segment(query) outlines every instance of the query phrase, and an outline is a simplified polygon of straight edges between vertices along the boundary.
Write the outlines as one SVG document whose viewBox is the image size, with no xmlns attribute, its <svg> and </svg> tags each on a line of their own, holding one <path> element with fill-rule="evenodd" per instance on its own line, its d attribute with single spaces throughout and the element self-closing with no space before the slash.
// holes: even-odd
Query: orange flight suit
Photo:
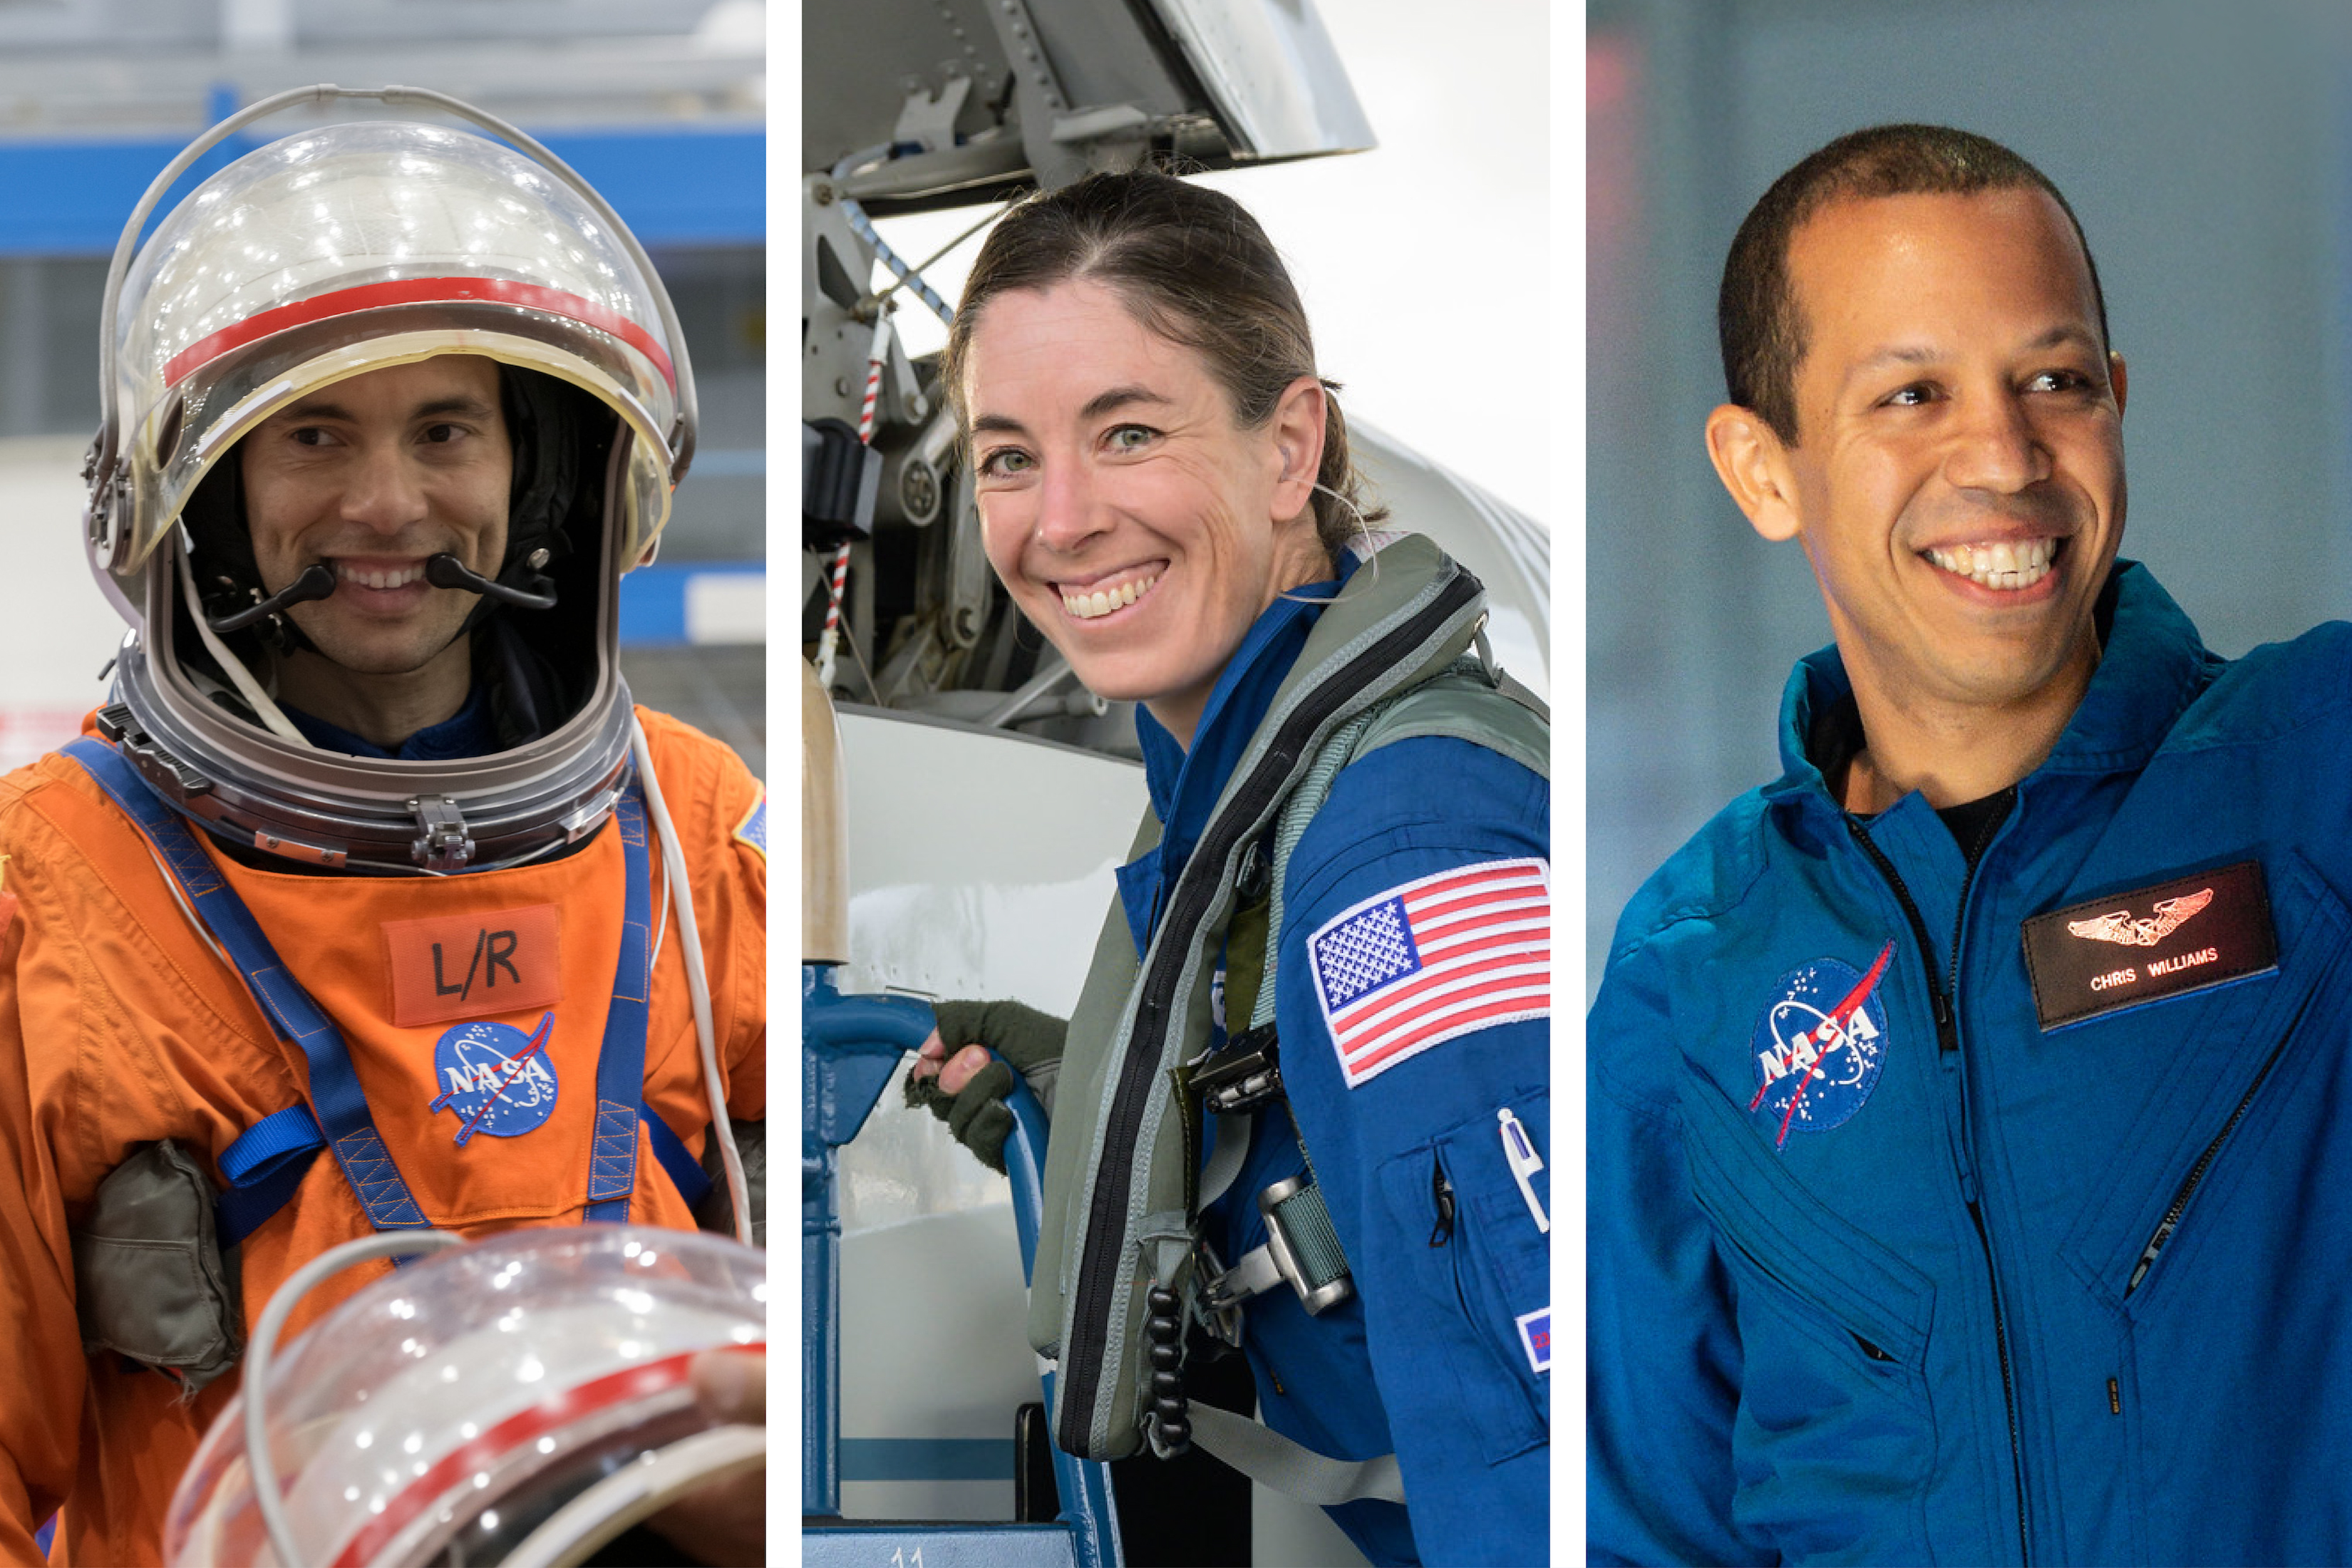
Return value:
<svg viewBox="0 0 2352 1568">
<path fill-rule="evenodd" d="M 236 972 L 214 953 L 177 903 L 142 837 L 76 762 L 54 754 L 0 781 L 0 1562 L 34 1562 L 33 1530 L 62 1507 L 53 1562 L 108 1565 L 159 1563 L 166 1505 L 203 1433 L 236 1391 L 235 1370 L 183 1404 L 172 1378 L 81 1352 L 68 1227 L 86 1213 L 99 1183 L 142 1144 L 173 1138 L 223 1187 L 218 1158 L 247 1127 L 303 1100 L 309 1068 L 299 1047 L 278 1039 Z M 256 870 L 205 847 L 295 977 L 341 1030 L 377 1128 L 429 1221 L 466 1234 L 578 1222 L 586 1203 L 596 1065 L 620 949 L 624 875 L 619 835 L 609 820 L 583 848 L 551 862 L 448 878 L 340 877 Z M 759 1121 L 765 1114 L 765 854 L 745 828 L 761 789 L 734 752 L 670 717 L 639 709 L 658 780 L 681 843 L 708 969 L 722 1086 L 731 1117 Z M 556 1095 L 544 1122 L 516 1134 L 457 1136 L 467 1120 L 437 1100 L 435 1047 L 446 1031 L 488 1020 L 530 1035 L 553 1016 L 534 1091 Z M 709 1115 L 677 930 L 656 839 L 649 839 L 656 952 L 646 1049 L 645 1101 L 700 1156 Z M 282 1280 L 305 1261 L 372 1228 L 331 1151 L 314 1160 L 292 1200 L 242 1242 L 240 1287 L 248 1327 Z M 695 1222 L 640 1128 L 630 1220 L 686 1229 Z M 314 1290 L 288 1324 L 288 1338 L 391 1266 L 359 1265 Z"/>
</svg>

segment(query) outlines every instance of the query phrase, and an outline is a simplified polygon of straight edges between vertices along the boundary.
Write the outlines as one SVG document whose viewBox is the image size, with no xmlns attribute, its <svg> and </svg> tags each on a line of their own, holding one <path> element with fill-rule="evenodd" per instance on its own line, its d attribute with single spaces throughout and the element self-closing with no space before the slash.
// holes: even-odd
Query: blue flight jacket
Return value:
<svg viewBox="0 0 2352 1568">
<path fill-rule="evenodd" d="M 1590 1027 L 1589 1542 L 1593 1562 L 2288 1563 L 2352 1562 L 2352 627 L 2335 623 L 2231 663 L 2214 657 L 2145 569 L 2123 563 L 2106 588 L 2110 631 L 2089 691 L 2047 761 L 2022 782 L 1971 875 L 1955 838 L 1919 795 L 1869 820 L 1841 811 L 1802 746 L 1817 717 L 1851 690 L 1833 648 L 1800 664 L 1783 701 L 1781 779 L 1733 803 L 1654 876 L 1624 912 Z M 2159 923 L 2134 894 L 2173 883 L 2172 914 L 2245 880 L 2257 867 L 2276 958 L 2221 910 Z M 2050 954 L 2072 947 L 2114 967 L 2059 996 Z M 2247 952 L 2252 973 L 2131 1005 L 2131 987 L 2189 983 Z M 2047 921 L 2029 973 L 2024 922 Z"/>
<path fill-rule="evenodd" d="M 1496 1024 L 1439 1043 L 1348 1088 L 1318 1003 L 1307 942 L 1324 925 L 1391 889 L 1434 873 L 1504 859 L 1549 859 L 1549 783 L 1518 764 L 1467 741 L 1418 737 L 1390 743 L 1344 767 L 1291 856 L 1276 981 L 1276 1022 L 1285 1086 L 1357 1287 L 1351 1299 L 1310 1318 L 1286 1286 L 1245 1304 L 1243 1339 L 1267 1424 L 1313 1449 L 1350 1459 L 1397 1452 L 1409 1504 L 1356 1502 L 1329 1511 L 1373 1564 L 1536 1564 L 1549 1560 L 1549 1246 L 1504 1159 L 1496 1110 L 1510 1108 L 1548 1164 L 1530 1185 L 1549 1209 L 1549 1019 Z M 1300 647 L 1319 604 L 1282 599 L 1256 623 L 1215 687 L 1189 753 L 1140 710 L 1138 718 L 1161 846 L 1120 872 L 1121 894 L 1140 948 L 1189 850 Z M 1303 1169 L 1299 1141 L 1277 1105 L 1257 1115 L 1249 1158 L 1225 1196 L 1205 1211 L 1204 1230 L 1228 1265 L 1265 1240 L 1256 1194 Z M 1453 1223 L 1442 1226 L 1433 1175 L 1443 1168 L 1452 1190 Z M 1329 582 L 1300 591 L 1319 601 L 1339 586 Z"/>
</svg>

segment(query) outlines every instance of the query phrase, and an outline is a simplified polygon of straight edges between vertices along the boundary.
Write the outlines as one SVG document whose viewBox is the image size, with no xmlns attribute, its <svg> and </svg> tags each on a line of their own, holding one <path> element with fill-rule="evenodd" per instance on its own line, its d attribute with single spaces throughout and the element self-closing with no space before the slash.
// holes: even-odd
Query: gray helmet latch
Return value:
<svg viewBox="0 0 2352 1568">
<path fill-rule="evenodd" d="M 412 843 L 411 857 L 429 872 L 453 872 L 460 869 L 473 858 L 474 845 L 465 821 L 455 802 L 445 795 L 426 795 L 411 799 L 406 805 L 415 817 L 422 836 Z"/>
</svg>

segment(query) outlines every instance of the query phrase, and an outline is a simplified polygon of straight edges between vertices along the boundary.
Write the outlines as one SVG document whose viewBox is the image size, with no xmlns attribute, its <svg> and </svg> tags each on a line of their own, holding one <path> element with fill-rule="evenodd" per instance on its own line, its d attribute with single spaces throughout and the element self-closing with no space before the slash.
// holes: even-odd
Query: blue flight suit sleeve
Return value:
<svg viewBox="0 0 2352 1568">
<path fill-rule="evenodd" d="M 1778 1560 L 1738 1534 L 1731 1518 L 1736 1479 L 1731 1444 L 1743 1363 L 1729 1283 L 1706 1219 L 1691 1194 L 1677 1110 L 1664 1088 L 1675 1051 L 1668 981 L 1654 952 L 1639 947 L 1617 955 L 1608 971 L 1588 1024 L 1588 1555 L 1591 1563 L 1752 1563 Z"/>
<path fill-rule="evenodd" d="M 1482 1023 L 1348 1082 L 1308 952 L 1313 937 L 1394 889 L 1442 873 L 1498 862 L 1549 862 L 1549 783 L 1518 764 L 1466 741 L 1419 737 L 1382 747 L 1346 767 L 1289 859 L 1276 993 L 1285 1087 L 1362 1301 L 1367 1352 L 1400 1461 L 1414 1541 L 1424 1563 L 1527 1563 L 1549 1561 L 1549 1243 L 1507 1164 L 1497 1110 L 1508 1108 L 1546 1164 L 1530 1184 L 1548 1213 L 1553 1150 L 1549 1118 L 1549 1016 Z M 1537 937 L 1549 945 L 1549 915 L 1538 903 Z M 1441 1179 L 1452 1194 L 1450 1224 L 1438 1198 Z M 1318 1397 L 1364 1398 L 1367 1391 L 1333 1390 Z"/>
</svg>

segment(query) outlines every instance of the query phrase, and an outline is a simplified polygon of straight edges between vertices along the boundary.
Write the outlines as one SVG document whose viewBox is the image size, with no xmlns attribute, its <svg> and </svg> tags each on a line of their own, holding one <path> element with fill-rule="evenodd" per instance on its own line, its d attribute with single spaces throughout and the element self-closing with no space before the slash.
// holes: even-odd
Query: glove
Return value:
<svg viewBox="0 0 2352 1568">
<path fill-rule="evenodd" d="M 970 1044 L 984 1044 L 1004 1059 L 992 1061 L 956 1094 L 944 1092 L 936 1075 L 919 1078 L 911 1068 L 903 1087 L 908 1106 L 928 1106 L 935 1116 L 947 1122 L 951 1135 L 995 1172 L 1005 1173 L 1003 1147 L 1013 1126 L 1013 1116 L 1004 1102 L 1012 1089 L 1016 1067 L 1048 1115 L 1067 1028 L 1066 1021 L 1013 1001 L 968 1002 L 938 1003 L 933 1009 L 939 1034 L 950 1057 Z"/>
</svg>

